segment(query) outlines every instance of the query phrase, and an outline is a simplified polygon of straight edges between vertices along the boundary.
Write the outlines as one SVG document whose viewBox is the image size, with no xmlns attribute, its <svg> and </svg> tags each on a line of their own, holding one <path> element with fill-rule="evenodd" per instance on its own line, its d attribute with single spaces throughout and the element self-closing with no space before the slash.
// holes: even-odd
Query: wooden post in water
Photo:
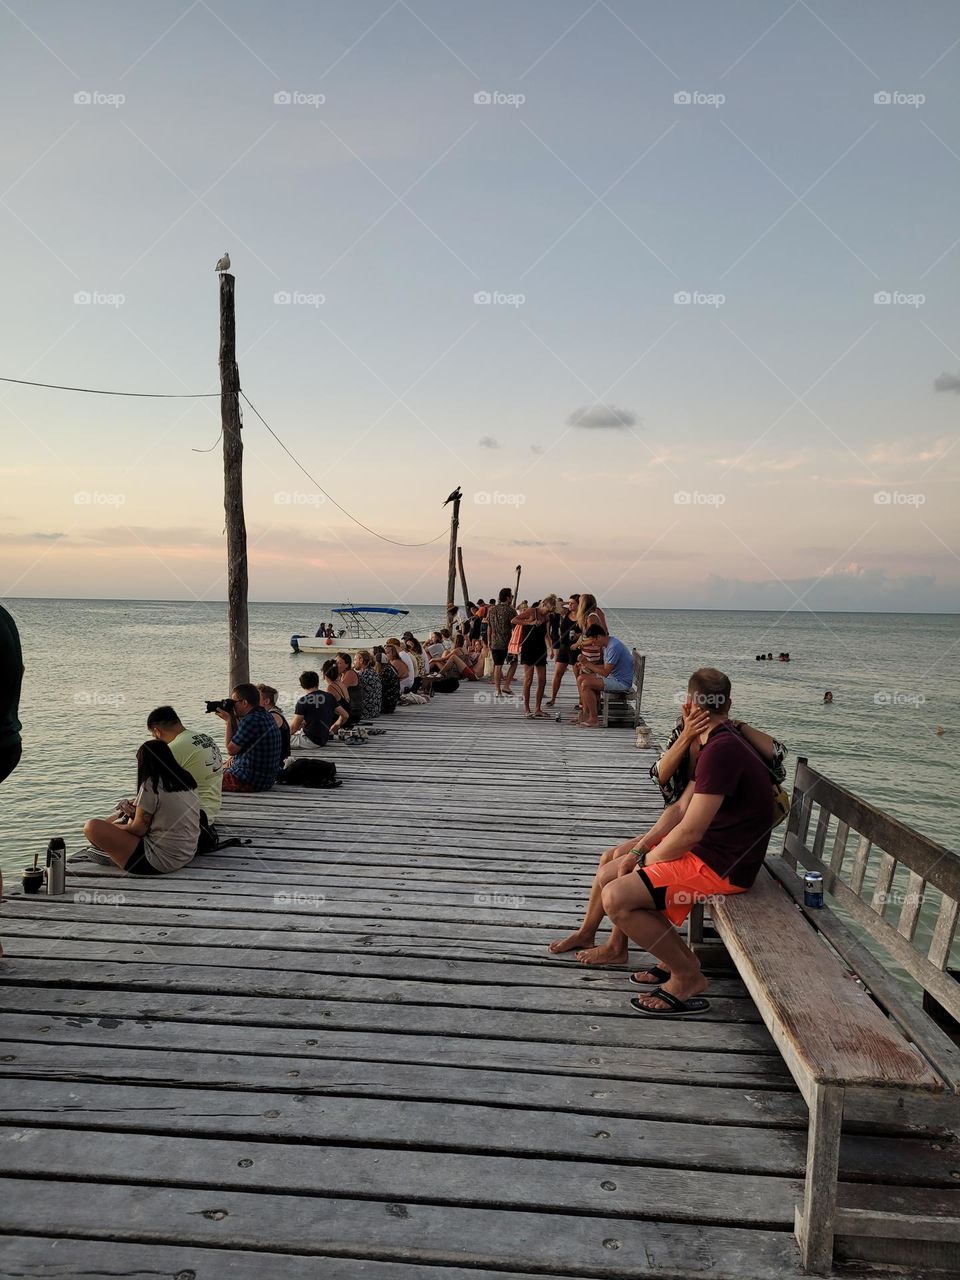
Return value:
<svg viewBox="0 0 960 1280">
<path fill-rule="evenodd" d="M 513 601 L 514 607 L 518 607 L 519 603 L 519 589 L 522 566 L 518 564 L 516 567 L 516 580 Z"/>
<path fill-rule="evenodd" d="M 220 275 L 220 342 L 219 357 L 224 475 L 224 499 L 227 548 L 227 575 L 230 689 L 249 681 L 248 576 L 246 534 L 243 499 L 242 462 L 243 450 L 239 398 L 240 384 L 236 356 L 234 276 L 225 272 Z"/>
<path fill-rule="evenodd" d="M 451 524 L 448 565 L 447 594 L 447 625 L 452 628 L 456 615 L 455 592 L 456 587 L 457 543 L 461 494 L 458 488 L 448 500 L 452 502 Z"/>
<path fill-rule="evenodd" d="M 469 603 L 469 596 L 464 567 L 462 549 L 458 545 L 457 550 L 457 557 L 458 569 L 462 592 L 465 611 Z"/>
</svg>

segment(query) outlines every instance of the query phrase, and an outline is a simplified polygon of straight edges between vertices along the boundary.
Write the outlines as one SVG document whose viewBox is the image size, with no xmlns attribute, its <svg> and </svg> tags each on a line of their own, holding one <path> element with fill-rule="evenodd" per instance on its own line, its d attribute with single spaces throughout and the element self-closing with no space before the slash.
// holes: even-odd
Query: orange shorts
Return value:
<svg viewBox="0 0 960 1280">
<path fill-rule="evenodd" d="M 679 928 L 694 905 L 705 903 L 711 896 L 743 893 L 745 889 L 732 883 L 720 876 L 696 855 L 690 851 L 676 859 L 652 864 L 638 869 L 637 873 L 647 886 L 658 909 L 663 910 L 671 922 Z"/>
</svg>

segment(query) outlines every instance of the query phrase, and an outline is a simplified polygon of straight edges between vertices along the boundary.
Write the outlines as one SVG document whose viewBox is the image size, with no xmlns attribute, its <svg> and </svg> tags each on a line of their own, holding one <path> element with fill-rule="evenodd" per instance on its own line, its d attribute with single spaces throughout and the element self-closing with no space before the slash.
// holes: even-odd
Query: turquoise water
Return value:
<svg viewBox="0 0 960 1280">
<path fill-rule="evenodd" d="M 957 745 L 960 740 L 960 616 L 672 611 L 610 608 L 607 613 L 613 632 L 648 655 L 643 713 L 661 743 L 675 718 L 678 696 L 696 665 L 717 665 L 731 676 L 736 716 L 774 733 L 790 748 L 789 768 L 797 755 L 877 805 L 951 848 L 960 846 L 960 788 L 957 781 Z M 203 700 L 226 695 L 226 611 L 223 603 L 6 600 L 21 632 L 26 669 L 23 704 L 25 759 L 0 790 L 0 866 L 19 869 L 53 835 L 63 835 L 70 849 L 80 845 L 83 819 L 108 813 L 117 797 L 134 790 L 135 749 L 145 739 L 145 715 L 156 705 L 171 701 L 189 726 L 204 723 Z M 277 685 L 289 710 L 300 671 L 317 665 L 317 658 L 292 655 L 288 637 L 294 632 L 312 634 L 329 605 L 255 604 L 250 607 L 252 678 Z M 421 634 L 439 622 L 440 606 L 413 606 L 405 624 Z M 791 664 L 755 662 L 756 653 L 790 651 Z M 821 702 L 827 688 L 835 694 L 832 707 Z M 624 751 L 632 750 L 630 735 L 624 732 Z"/>
</svg>

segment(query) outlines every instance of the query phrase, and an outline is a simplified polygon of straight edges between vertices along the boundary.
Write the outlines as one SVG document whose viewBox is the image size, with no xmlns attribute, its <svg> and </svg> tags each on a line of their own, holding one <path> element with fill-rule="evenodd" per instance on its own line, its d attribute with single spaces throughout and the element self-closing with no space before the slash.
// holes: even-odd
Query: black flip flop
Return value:
<svg viewBox="0 0 960 1280">
<path fill-rule="evenodd" d="M 671 973 L 658 965 L 654 965 L 638 972 L 646 972 L 654 976 L 652 981 L 642 980 L 637 977 L 636 972 L 630 975 L 629 981 L 636 985 L 653 987 L 661 985 L 670 979 Z"/>
<path fill-rule="evenodd" d="M 649 1018 L 662 1018 L 671 1019 L 683 1016 L 699 1015 L 709 1010 L 710 1002 L 700 996 L 684 1001 L 659 987 L 655 987 L 648 995 L 658 997 L 668 1004 L 669 1008 L 665 1010 L 650 1009 L 641 1004 L 639 997 L 631 998 L 630 1004 L 636 1013 Z"/>
</svg>

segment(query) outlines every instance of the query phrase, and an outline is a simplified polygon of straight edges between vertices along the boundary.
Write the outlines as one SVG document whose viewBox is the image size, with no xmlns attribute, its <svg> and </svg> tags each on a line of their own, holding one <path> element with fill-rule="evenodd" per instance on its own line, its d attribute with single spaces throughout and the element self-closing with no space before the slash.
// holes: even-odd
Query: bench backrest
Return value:
<svg viewBox="0 0 960 1280">
<path fill-rule="evenodd" d="M 633 682 L 636 693 L 636 705 L 638 709 L 641 703 L 645 672 L 646 655 L 642 655 L 634 648 L 632 649 L 633 665 Z"/>
<path fill-rule="evenodd" d="M 810 767 L 802 756 L 797 763 L 792 805 L 784 838 L 783 859 L 793 868 L 821 871 L 825 888 L 849 919 L 923 990 L 960 1022 L 960 984 L 949 971 L 960 909 L 960 856 L 890 817 Z"/>
</svg>

